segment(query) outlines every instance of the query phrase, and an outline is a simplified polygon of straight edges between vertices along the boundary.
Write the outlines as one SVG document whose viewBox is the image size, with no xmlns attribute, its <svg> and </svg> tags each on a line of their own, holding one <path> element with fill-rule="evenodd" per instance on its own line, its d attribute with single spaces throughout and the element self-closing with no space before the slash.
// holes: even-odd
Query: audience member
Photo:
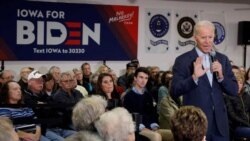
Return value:
<svg viewBox="0 0 250 141">
<path fill-rule="evenodd" d="M 15 131 L 11 121 L 7 118 L 3 117 L 0 117 L 0 141 L 19 141 L 19 138 L 16 132 Z"/>
<path fill-rule="evenodd" d="M 50 67 L 48 74 L 49 72 L 53 77 L 54 81 L 55 79 L 55 84 L 53 89 L 56 91 L 58 90 L 60 86 L 59 87 L 59 82 L 61 73 L 61 69 L 57 66 L 54 66 Z"/>
<path fill-rule="evenodd" d="M 118 106 L 121 106 L 120 97 L 120 96 L 116 91 L 114 82 L 113 78 L 110 74 L 106 73 L 101 73 L 98 78 L 97 85 L 97 94 L 99 94 L 105 97 L 108 101 L 108 109 L 111 109 Z"/>
<path fill-rule="evenodd" d="M 206 133 L 208 125 L 207 119 L 205 114 L 204 113 L 200 108 L 193 106 L 184 106 L 175 112 L 171 119 L 171 129 L 174 137 L 174 141 L 206 141 Z"/>
<path fill-rule="evenodd" d="M 140 67 L 140 64 L 138 59 L 134 59 L 130 61 L 132 62 L 131 63 L 135 64 L 136 68 L 136 69 Z"/>
<path fill-rule="evenodd" d="M 79 131 L 77 133 L 65 139 L 70 141 L 73 139 L 78 138 L 86 138 L 89 136 L 99 139 L 97 141 L 101 138 L 97 132 L 96 128 L 94 126 L 94 122 L 99 119 L 99 118 L 105 111 L 107 106 L 107 102 L 104 98 L 100 96 L 92 95 L 92 96 L 84 98 L 76 104 L 73 110 L 72 117 L 72 122 L 75 129 L 75 130 Z M 90 139 L 89 139 L 90 141 L 92 140 Z M 95 140 L 93 139 L 92 139 L 93 141 Z"/>
<path fill-rule="evenodd" d="M 15 128 L 20 139 L 27 140 L 39 141 L 38 140 L 44 141 L 48 141 L 50 140 L 41 134 L 41 129 L 40 125 L 36 124 L 33 124 L 36 122 L 32 122 L 28 124 L 20 123 L 15 124 Z M 22 102 L 22 94 L 20 85 L 17 82 L 13 81 L 8 81 L 3 85 L 1 93 L 2 104 L 21 104 Z M 13 120 L 14 121 L 20 121 L 21 118 L 24 121 L 32 120 L 36 118 L 34 113 L 32 109 L 27 107 L 14 108 L 8 107 L 1 107 L 0 110 L 0 116 L 7 117 Z"/>
<path fill-rule="evenodd" d="M 56 92 L 54 88 L 53 90 L 55 84 L 55 80 L 54 80 L 52 75 L 48 73 L 46 75 L 45 73 L 44 80 L 43 92 L 49 96 L 52 97 L 55 93 Z"/>
<path fill-rule="evenodd" d="M 22 92 L 24 92 L 24 90 L 26 90 L 28 86 L 28 77 L 29 73 L 30 73 L 35 69 L 30 67 L 29 67 L 25 67 L 21 69 L 20 74 L 20 80 L 18 82 L 21 87 Z"/>
<path fill-rule="evenodd" d="M 153 86 L 149 92 L 152 96 L 153 98 L 154 107 L 157 109 L 159 103 L 160 104 L 159 102 L 158 104 L 158 97 L 159 93 L 158 95 L 159 89 L 160 88 L 162 84 L 161 83 L 161 76 L 162 76 L 164 71 L 159 71 L 156 75 L 154 79 L 155 79 L 154 85 Z M 158 110 L 157 113 L 158 115 Z"/>
<path fill-rule="evenodd" d="M 80 70 L 76 68 L 74 68 L 73 71 L 75 75 L 77 81 L 77 85 L 79 85 L 83 86 L 83 78 L 82 80 L 83 76 L 82 70 Z"/>
<path fill-rule="evenodd" d="M 135 133 L 135 127 L 133 122 L 132 117 L 128 111 L 126 109 L 119 107 L 107 112 L 106 112 L 100 116 L 99 120 L 95 121 L 94 125 L 97 130 L 99 134 L 104 140 L 105 141 L 135 141 L 135 136 L 134 131 Z"/>
<path fill-rule="evenodd" d="M 30 105 L 43 104 L 48 102 L 48 95 L 47 95 L 42 91 L 43 89 L 44 77 L 46 77 L 37 70 L 33 70 L 28 76 L 28 86 L 26 90 L 25 89 L 23 94 L 24 96 L 24 103 Z"/>
<path fill-rule="evenodd" d="M 63 72 L 61 75 L 61 77 L 59 83 L 60 87 L 53 97 L 53 99 L 54 103 L 61 104 L 65 106 L 65 108 L 64 109 L 60 109 L 60 112 L 63 113 L 65 122 L 65 124 L 69 126 L 69 127 L 73 126 L 71 125 L 72 123 L 71 119 L 72 113 L 72 106 L 73 106 L 83 98 L 83 96 L 79 91 L 74 88 L 73 88 L 75 81 L 73 77 L 72 76 L 71 72 Z"/>
<path fill-rule="evenodd" d="M 97 88 L 97 83 L 99 75 L 100 74 L 94 73 L 96 74 L 92 74 L 90 80 L 90 81 L 92 88 L 92 94 L 96 94 L 97 93 L 96 90 L 97 92 L 96 88 L 97 90 L 96 86 Z"/>
<path fill-rule="evenodd" d="M 74 81 L 75 81 L 70 72 L 63 72 L 60 77 L 59 83 L 60 87 L 53 97 L 53 99 L 56 103 L 65 104 L 72 104 L 74 105 L 83 98 L 83 96 L 79 91 L 74 88 L 73 89 Z"/>
<path fill-rule="evenodd" d="M 244 66 L 240 66 L 239 69 L 243 76 L 246 74 L 246 70 Z"/>
<path fill-rule="evenodd" d="M 107 102 L 103 97 L 95 95 L 88 97 L 83 99 L 76 104 L 73 110 L 72 117 L 72 121 L 74 128 L 78 131 L 87 130 L 91 131 L 95 131 L 94 124 L 94 123 L 105 111 L 107 106 Z"/>
<path fill-rule="evenodd" d="M 2 85 L 9 81 L 14 80 L 14 76 L 12 71 L 10 70 L 3 70 L 0 74 L 0 89 Z"/>
<path fill-rule="evenodd" d="M 249 95 L 250 95 L 250 67 L 249 67 L 246 72 L 245 77 L 244 91 Z"/>
<path fill-rule="evenodd" d="M 126 84 L 126 88 L 127 87 L 126 91 L 128 91 L 133 87 L 135 83 L 134 78 L 134 73 L 132 73 L 129 75 L 128 76 Z"/>
<path fill-rule="evenodd" d="M 85 131 L 79 131 L 74 135 L 68 137 L 63 141 L 105 141 L 98 135 L 100 134 L 92 133 L 94 132 L 83 130 Z"/>
<path fill-rule="evenodd" d="M 77 80 L 76 76 L 74 72 L 71 73 L 73 80 L 74 80 L 72 84 L 72 88 L 77 90 L 84 96 L 82 97 L 87 97 L 88 95 L 88 91 L 84 88 L 86 87 L 82 87 L 84 86 L 78 84 L 77 81 Z"/>
<path fill-rule="evenodd" d="M 103 65 L 99 66 L 99 67 L 96 72 L 97 73 L 99 74 L 104 73 L 108 73 L 109 71 L 109 67 L 106 65 Z"/>
<path fill-rule="evenodd" d="M 240 73 L 240 70 L 238 66 L 234 65 L 232 67 L 232 73 L 233 71 L 234 75 L 238 75 L 236 74 Z"/>
<path fill-rule="evenodd" d="M 122 106 L 123 105 L 124 97 L 126 94 L 126 93 L 130 91 L 134 85 L 134 73 L 133 73 L 129 75 L 128 74 L 126 85 L 127 89 L 121 94 L 120 98 L 122 102 Z"/>
<path fill-rule="evenodd" d="M 119 92 L 120 96 L 125 90 L 123 87 L 118 85 L 117 82 L 118 78 L 114 70 L 110 69 L 108 73 L 112 76 L 113 80 L 114 80 L 115 88 L 118 94 Z"/>
<path fill-rule="evenodd" d="M 240 72 L 236 74 L 236 78 L 238 83 L 239 90 L 238 91 L 238 95 L 236 96 L 229 96 L 225 95 L 225 100 L 227 108 L 229 120 L 229 124 L 232 131 L 232 137 L 242 137 L 250 139 L 250 124 L 249 120 L 250 102 L 250 95 L 249 95 L 245 92 L 243 87 L 244 85 L 244 77 L 241 72 Z"/>
<path fill-rule="evenodd" d="M 146 86 L 148 91 L 150 91 L 154 88 L 153 87 L 157 86 L 158 83 L 156 82 L 158 81 L 156 77 L 160 70 L 159 67 L 155 66 L 151 66 L 147 69 L 149 69 L 149 78 Z"/>
<path fill-rule="evenodd" d="M 142 121 L 139 125 L 139 133 L 144 136 L 148 137 L 151 141 L 161 141 L 163 136 L 163 140 L 171 140 L 171 135 L 170 131 L 164 130 L 159 130 L 159 126 L 157 123 L 157 117 L 156 110 L 153 105 L 153 100 L 152 95 L 148 93 L 146 89 L 146 85 L 149 75 L 147 68 L 143 67 L 139 67 L 136 71 L 134 77 L 135 84 L 130 91 L 128 91 L 124 97 L 123 106 L 131 113 L 137 113 L 141 115 L 142 117 Z"/>
<path fill-rule="evenodd" d="M 171 82 L 173 75 L 171 71 L 167 71 L 163 72 L 163 73 L 161 77 L 161 85 L 158 90 L 158 95 L 157 104 L 158 102 L 157 110 L 159 113 L 160 109 L 160 104 L 162 99 L 168 95 L 169 95 L 170 82 Z"/>
<path fill-rule="evenodd" d="M 170 119 L 173 115 L 175 112 L 175 111 L 179 109 L 177 103 L 172 99 L 171 95 L 166 95 L 168 96 L 164 96 L 159 104 L 159 124 L 162 129 L 170 129 Z"/>
<path fill-rule="evenodd" d="M 127 63 L 126 68 L 126 73 L 123 75 L 119 77 L 118 76 L 117 84 L 118 86 L 122 86 L 125 90 L 129 87 L 127 87 L 128 76 L 133 73 L 134 73 L 136 69 L 136 65 L 135 64 L 130 62 L 131 63 Z"/>
<path fill-rule="evenodd" d="M 43 92 L 43 88 L 44 84 L 43 83 L 46 76 L 40 73 L 39 71 L 35 70 L 28 75 L 28 88 L 29 89 L 25 90 L 24 97 L 24 103 L 30 105 L 32 105 L 34 108 L 33 109 L 36 114 L 38 117 L 39 118 L 52 117 L 56 117 L 59 112 L 60 111 L 54 111 L 54 109 L 42 109 L 38 107 L 34 107 L 35 106 L 38 104 L 54 104 L 54 97 L 56 94 L 53 95 L 53 97 L 52 97 L 48 95 Z M 64 138 L 71 135 L 75 133 L 75 131 L 66 129 L 67 126 L 61 127 L 60 126 L 62 125 L 56 124 L 51 124 L 53 125 L 48 124 L 46 125 L 50 127 L 48 129 L 47 127 L 46 137 L 50 138 L 51 139 L 55 138 L 58 140 L 64 140 Z M 66 115 L 72 116 L 68 113 L 61 116 L 65 116 L 65 119 L 70 119 L 66 117 L 68 116 Z M 57 98 L 60 100 L 62 99 Z"/>
<path fill-rule="evenodd" d="M 90 80 L 92 74 L 90 64 L 88 63 L 83 63 L 81 66 L 81 67 L 83 74 L 83 79 L 82 77 L 83 81 L 83 85 L 86 89 L 90 95 L 93 94 L 94 90 L 93 92 L 93 87 Z"/>
</svg>

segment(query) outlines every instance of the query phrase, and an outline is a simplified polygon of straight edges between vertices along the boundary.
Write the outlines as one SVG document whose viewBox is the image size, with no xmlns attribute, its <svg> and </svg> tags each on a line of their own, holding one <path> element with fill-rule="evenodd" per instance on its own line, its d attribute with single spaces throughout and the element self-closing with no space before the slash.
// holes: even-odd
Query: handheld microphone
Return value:
<svg viewBox="0 0 250 141">
<path fill-rule="evenodd" d="M 212 63 L 213 62 L 216 61 L 216 52 L 213 50 L 211 50 L 211 52 L 209 54 L 211 58 Z"/>
<path fill-rule="evenodd" d="M 218 60 L 216 58 L 216 54 L 215 50 L 211 50 L 211 52 L 209 53 L 211 61 L 211 66 L 213 62 Z M 214 73 L 217 79 L 219 78 L 219 75 L 217 71 L 215 72 Z"/>
</svg>

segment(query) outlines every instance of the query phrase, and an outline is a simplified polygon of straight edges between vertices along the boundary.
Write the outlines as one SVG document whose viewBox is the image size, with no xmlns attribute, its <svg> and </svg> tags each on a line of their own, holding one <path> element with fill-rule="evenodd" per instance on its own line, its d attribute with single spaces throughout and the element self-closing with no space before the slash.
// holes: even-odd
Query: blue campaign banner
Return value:
<svg viewBox="0 0 250 141">
<path fill-rule="evenodd" d="M 137 58 L 138 38 L 138 6 L 106 5 L 80 4 L 46 2 L 23 1 L 16 0 L 18 1 L 0 1 L 0 59 L 3 60 L 129 60 Z"/>
</svg>

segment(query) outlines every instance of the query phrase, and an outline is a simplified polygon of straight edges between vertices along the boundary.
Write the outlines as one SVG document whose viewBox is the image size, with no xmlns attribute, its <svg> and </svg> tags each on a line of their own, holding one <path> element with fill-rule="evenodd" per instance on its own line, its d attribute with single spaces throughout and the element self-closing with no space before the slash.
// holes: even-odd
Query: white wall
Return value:
<svg viewBox="0 0 250 141">
<path fill-rule="evenodd" d="M 229 57 L 229 59 L 234 61 L 234 63 L 240 66 L 243 65 L 243 47 L 237 45 L 238 21 L 250 21 L 250 5 L 244 4 L 233 4 L 211 3 L 187 2 L 179 2 L 156 0 L 41 0 L 43 1 L 79 3 L 101 4 L 124 5 L 130 5 L 139 6 L 139 15 L 138 54 L 138 58 L 140 62 L 141 66 L 148 66 L 155 65 L 159 66 L 162 70 L 166 70 L 170 68 L 173 64 L 176 57 L 180 55 L 174 51 L 171 42 L 174 42 L 174 39 L 171 39 L 169 52 L 163 53 L 146 53 L 144 46 L 145 35 L 144 26 L 145 22 L 144 11 L 145 8 L 157 8 L 162 9 L 166 8 L 175 9 L 184 9 L 203 10 L 209 12 L 224 12 L 225 14 L 227 40 L 226 41 L 227 47 L 224 53 Z M 56 65 L 61 67 L 62 71 L 72 70 L 73 68 L 78 67 L 86 61 L 5 61 L 5 69 L 9 69 L 13 70 L 17 75 L 21 68 L 25 66 L 30 66 L 34 67 L 44 73 L 46 73 L 51 66 Z M 120 75 L 122 74 L 126 65 L 127 61 L 107 61 L 106 63 L 110 68 L 114 69 L 117 74 Z M 102 61 L 88 61 L 92 66 L 93 73 L 97 69 L 100 64 L 102 64 Z M 247 52 L 246 67 L 248 68 L 250 65 L 250 46 L 247 47 Z"/>
</svg>

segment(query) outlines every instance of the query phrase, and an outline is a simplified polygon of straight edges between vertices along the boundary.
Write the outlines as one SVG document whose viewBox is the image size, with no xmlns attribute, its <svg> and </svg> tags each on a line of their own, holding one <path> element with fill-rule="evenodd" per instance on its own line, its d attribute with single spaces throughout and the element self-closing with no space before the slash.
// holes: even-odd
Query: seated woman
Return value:
<svg viewBox="0 0 250 141">
<path fill-rule="evenodd" d="M 77 103 L 73 110 L 72 117 L 72 122 L 74 127 L 78 132 L 75 134 L 71 136 L 66 138 L 65 141 L 72 141 L 76 140 L 77 141 L 81 139 L 84 140 L 85 140 L 87 137 L 88 141 L 97 141 L 102 140 L 103 137 L 99 135 L 98 130 L 95 125 L 95 122 L 99 120 L 100 116 L 104 114 L 106 110 L 107 105 L 107 101 L 101 96 L 93 95 L 89 97 L 87 97 L 83 99 Z M 149 140 L 142 138 L 138 138 L 141 139 L 137 141 L 147 141 Z M 102 128 L 98 129 L 101 130 L 101 129 Z"/>
<path fill-rule="evenodd" d="M 43 92 L 46 94 L 52 99 L 52 97 L 56 92 L 55 88 L 54 90 L 55 82 L 55 81 L 52 75 L 48 73 L 46 75 L 45 73 L 44 81 Z"/>
<path fill-rule="evenodd" d="M 163 73 L 161 77 L 161 85 L 158 90 L 158 98 L 157 105 L 158 103 L 157 109 L 158 114 L 160 110 L 160 104 L 163 98 L 167 96 L 167 95 L 171 95 L 169 94 L 170 84 L 170 83 L 172 79 L 173 75 L 171 71 L 167 71 L 163 72 Z"/>
<path fill-rule="evenodd" d="M 37 140 L 44 141 L 48 141 L 50 140 L 41 134 L 41 129 L 40 125 L 31 123 L 32 124 L 23 124 L 19 123 L 14 125 L 18 135 L 21 140 L 26 140 L 39 141 Z M 21 98 L 22 98 L 21 88 L 19 84 L 17 82 L 13 81 L 8 81 L 10 82 L 5 83 L 2 88 L 1 95 L 2 103 L 0 104 L 21 104 L 22 102 Z M 0 116 L 7 117 L 14 121 L 22 119 L 26 119 L 26 121 L 35 119 L 36 118 L 32 109 L 27 107 L 13 108 L 5 107 L 1 107 L 0 110 Z"/>
<path fill-rule="evenodd" d="M 103 97 L 99 96 L 93 96 L 87 97 L 78 102 L 75 106 L 73 110 L 72 117 L 72 122 L 74 127 L 78 132 L 75 134 L 71 136 L 66 138 L 66 141 L 72 141 L 76 138 L 78 138 L 78 137 L 83 139 L 89 136 L 91 136 L 94 138 L 96 138 L 101 139 L 101 138 L 97 132 L 95 127 L 94 126 L 94 122 L 105 112 L 107 104 L 107 102 Z M 90 141 L 94 141 L 96 140 L 90 139 L 88 140 Z"/>
<path fill-rule="evenodd" d="M 135 141 L 135 133 L 134 135 L 135 130 L 135 126 L 133 122 L 132 117 L 128 111 L 124 108 L 118 107 L 119 108 L 114 108 L 113 110 L 106 112 L 100 116 L 99 120 L 95 121 L 95 127 L 100 135 L 104 140 L 105 141 Z"/>
<path fill-rule="evenodd" d="M 120 106 L 121 106 L 120 95 L 116 92 L 115 87 L 115 85 L 112 75 L 111 75 L 107 73 L 101 73 L 98 78 L 96 90 L 97 90 L 97 94 L 101 94 L 100 95 L 105 97 L 108 101 L 108 107 L 106 108 L 111 109 L 115 107 Z"/>
<path fill-rule="evenodd" d="M 250 102 L 250 95 L 244 91 L 243 84 L 244 86 L 244 76 L 240 73 L 235 73 L 238 84 L 239 89 L 238 91 L 238 95 L 234 97 L 225 95 L 225 100 L 228 112 L 229 121 L 230 125 L 230 128 L 234 131 L 233 136 L 236 137 L 240 137 L 249 138 L 250 140 L 250 124 L 249 120 Z"/>
<path fill-rule="evenodd" d="M 206 135 L 208 124 L 207 119 L 205 114 L 200 108 L 193 106 L 184 106 L 177 110 L 171 118 L 171 129 L 174 137 L 174 141 L 206 141 Z"/>
</svg>

